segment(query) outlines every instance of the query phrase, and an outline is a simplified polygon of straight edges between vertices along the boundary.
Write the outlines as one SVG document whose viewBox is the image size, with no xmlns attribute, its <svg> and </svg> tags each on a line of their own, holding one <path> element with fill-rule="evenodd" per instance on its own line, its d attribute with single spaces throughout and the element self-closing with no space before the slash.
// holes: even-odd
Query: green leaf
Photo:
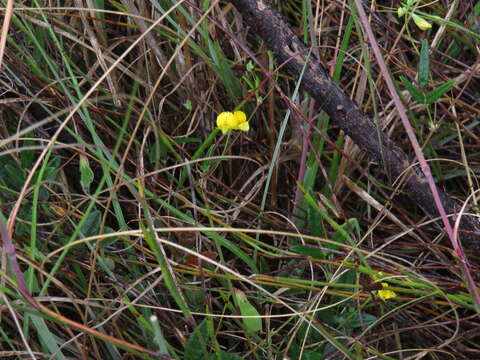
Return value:
<svg viewBox="0 0 480 360">
<path fill-rule="evenodd" d="M 189 307 L 181 291 L 181 289 L 176 282 L 176 277 L 168 261 L 165 253 L 161 245 L 157 242 L 152 233 L 153 221 L 147 218 L 150 223 L 150 228 L 147 228 L 141 221 L 140 224 L 145 240 L 150 248 L 154 253 L 159 264 L 160 265 L 164 283 L 185 317 L 190 318 L 191 316 Z M 142 206 L 145 210 L 145 204 L 143 201 Z M 145 212 L 148 217 L 149 213 Z"/>
<path fill-rule="evenodd" d="M 101 249 L 106 250 L 107 250 L 108 247 L 120 239 L 121 238 L 116 236 L 114 237 L 109 237 L 99 243 Z M 105 225 L 103 232 L 105 234 L 112 234 L 116 232 L 115 230 L 110 227 L 106 226 Z"/>
<path fill-rule="evenodd" d="M 438 100 L 439 98 L 453 87 L 455 83 L 455 80 L 451 80 L 441 85 L 428 94 L 425 100 L 425 104 L 431 104 Z"/>
<path fill-rule="evenodd" d="M 153 334 L 153 341 L 157 346 L 160 353 L 164 355 L 169 355 L 168 346 L 166 341 L 163 335 L 161 328 L 160 328 L 157 316 L 150 316 L 150 322 L 152 326 L 151 332 L 152 330 Z"/>
<path fill-rule="evenodd" d="M 31 319 L 33 324 L 37 331 L 39 337 L 44 349 L 44 353 L 55 354 L 54 359 L 61 360 L 66 360 L 66 358 L 62 352 L 58 345 L 62 341 L 56 337 L 50 330 L 47 325 L 45 321 L 42 317 L 35 315 L 31 315 Z"/>
<path fill-rule="evenodd" d="M 340 276 L 336 282 L 338 284 L 343 284 L 347 285 L 348 284 L 355 285 L 357 276 L 356 272 L 353 270 L 348 270 Z M 337 295 L 333 295 L 330 302 L 335 303 L 344 300 L 344 297 Z"/>
<path fill-rule="evenodd" d="M 257 332 L 262 330 L 262 319 L 258 316 L 260 316 L 258 312 L 252 304 L 248 300 L 244 292 L 238 289 L 234 289 L 234 293 L 237 304 L 240 310 L 241 316 L 247 316 L 246 318 L 242 318 L 244 324 L 248 332 Z M 250 317 L 252 316 L 257 316 L 257 318 Z"/>
<path fill-rule="evenodd" d="M 297 336 L 298 340 L 294 340 L 289 348 L 288 355 L 289 355 L 288 359 L 311 360 L 325 359 L 325 351 L 321 351 L 324 346 L 320 345 L 313 348 L 316 350 L 311 350 L 305 349 L 304 344 L 303 346 L 304 339 Z M 315 333 L 312 330 L 308 333 Z M 299 346 L 298 342 L 303 345 Z M 319 342 L 322 340 L 320 339 L 317 341 Z"/>
<path fill-rule="evenodd" d="M 88 190 L 94 178 L 94 174 L 91 168 L 90 167 L 88 159 L 86 156 L 81 154 L 80 157 L 79 170 L 80 168 L 80 181 L 82 188 L 86 189 Z"/>
<path fill-rule="evenodd" d="M 42 179 L 46 180 L 49 179 L 53 180 L 56 176 L 56 172 L 57 168 L 51 166 L 47 166 L 44 170 L 43 174 Z M 50 191 L 44 186 L 42 186 L 39 191 L 39 200 L 42 201 L 48 201 L 50 195 Z M 38 183 L 41 172 L 37 171 L 33 177 L 31 183 L 31 184 Z"/>
<path fill-rule="evenodd" d="M 377 321 L 377 317 L 371 314 L 365 313 L 360 313 L 356 310 L 344 313 L 335 317 L 336 322 L 342 327 L 346 329 L 352 329 L 357 328 L 363 326 L 368 326 L 372 324 Z"/>
<path fill-rule="evenodd" d="M 101 212 L 98 210 L 94 210 L 88 214 L 83 224 L 81 231 L 81 233 L 83 237 L 87 237 L 97 235 L 99 234 L 99 230 L 101 221 Z"/>
<path fill-rule="evenodd" d="M 323 259 L 325 259 L 326 255 L 328 255 L 327 252 L 318 248 L 309 246 L 301 245 L 295 245 L 291 246 L 290 250 L 296 253 L 300 254 L 314 258 Z"/>
<path fill-rule="evenodd" d="M 220 356 L 219 358 L 217 354 L 210 354 L 210 356 L 209 360 L 241 360 L 245 358 L 243 357 L 238 356 L 240 355 L 224 352 L 220 352 Z"/>
<path fill-rule="evenodd" d="M 320 352 L 309 350 L 305 350 L 302 352 L 302 356 L 301 360 L 316 360 L 325 358 L 325 354 L 324 352 Z"/>
<path fill-rule="evenodd" d="M 32 276 L 30 280 L 29 289 L 30 293 L 32 294 L 36 294 L 39 292 L 40 288 L 37 277 L 36 276 Z M 28 274 L 28 271 L 24 271 L 23 274 L 24 278 L 27 278 Z M 31 249 L 27 247 L 28 251 L 31 251 Z M 45 256 L 42 257 L 45 258 Z"/>
<path fill-rule="evenodd" d="M 4 174 L 3 178 L 8 187 L 19 192 L 22 187 L 25 181 L 26 177 L 24 172 L 18 166 L 9 164 L 5 164 L 3 168 Z"/>
<path fill-rule="evenodd" d="M 418 68 L 419 84 L 423 89 L 427 86 L 429 77 L 430 70 L 429 55 L 429 45 L 427 40 L 423 38 L 422 43 L 422 45 L 420 53 L 420 59 Z"/>
<path fill-rule="evenodd" d="M 194 331 L 190 336 L 187 342 L 185 349 L 184 360 L 194 360 L 209 359 L 210 357 L 207 350 L 207 343 L 208 339 L 207 328 L 207 322 L 205 318 L 197 327 Z"/>
<path fill-rule="evenodd" d="M 255 67 L 252 61 L 253 60 L 249 60 L 246 65 L 246 68 L 248 72 L 252 72 L 253 71 Z"/>
<path fill-rule="evenodd" d="M 115 269 L 115 262 L 112 258 L 108 257 L 105 257 L 103 258 L 106 266 L 107 266 L 110 271 L 114 271 Z"/>
<path fill-rule="evenodd" d="M 323 237 L 325 233 L 324 230 L 324 224 L 323 219 L 320 212 L 318 211 L 313 207 L 309 205 L 306 206 L 308 206 L 307 211 L 307 215 L 308 227 L 309 233 L 313 236 L 319 237 Z"/>
<path fill-rule="evenodd" d="M 342 226 L 340 227 L 346 231 L 338 231 L 332 236 L 331 240 L 337 243 L 342 244 L 346 242 L 349 238 L 350 235 L 349 235 L 352 230 L 355 230 L 356 236 L 358 239 L 360 236 L 360 229 L 358 221 L 356 218 L 352 218 L 348 220 L 346 224 L 340 225 Z M 336 250 L 340 249 L 340 246 L 337 246 L 333 244 L 326 244 L 326 247 Z"/>
<path fill-rule="evenodd" d="M 35 155 L 35 151 L 33 150 L 23 150 L 20 155 L 21 164 L 22 168 L 26 169 L 30 169 L 33 165 Z M 35 146 L 36 144 L 34 141 L 30 140 L 26 140 L 22 142 L 24 147 Z M 30 133 L 26 136 L 33 137 L 35 136 Z"/>
<path fill-rule="evenodd" d="M 231 99 L 236 99 L 241 93 L 241 86 L 232 69 L 232 64 L 230 60 L 225 56 L 221 46 L 218 41 L 213 41 L 209 36 L 207 39 L 208 50 L 209 48 L 212 63 L 218 75 L 222 80 L 224 84 L 228 94 Z"/>
<path fill-rule="evenodd" d="M 316 315 L 315 315 L 318 320 L 328 325 L 333 326 L 337 325 L 337 317 L 334 310 L 330 309 L 325 309 L 323 310 L 317 311 Z"/>
<path fill-rule="evenodd" d="M 425 104 L 425 97 L 424 93 L 413 85 L 406 77 L 402 76 L 400 76 L 400 78 L 403 84 L 414 100 L 422 104 Z"/>
<path fill-rule="evenodd" d="M 182 105 L 189 111 L 193 110 L 192 109 L 192 101 L 189 99 L 187 99 Z"/>
</svg>

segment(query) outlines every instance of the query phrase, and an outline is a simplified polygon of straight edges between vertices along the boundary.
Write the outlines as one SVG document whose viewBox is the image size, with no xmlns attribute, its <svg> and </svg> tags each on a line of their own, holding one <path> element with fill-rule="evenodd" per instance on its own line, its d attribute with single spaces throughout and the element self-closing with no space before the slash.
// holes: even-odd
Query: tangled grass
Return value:
<svg viewBox="0 0 480 360">
<path fill-rule="evenodd" d="M 19 358 L 74 359 L 376 359 L 480 359 L 478 309 L 438 219 L 430 220 L 402 192 L 401 183 L 389 178 L 384 168 L 370 161 L 299 88 L 300 80 L 289 77 L 228 1 L 103 0 L 52 1 L 15 2 L 0 74 L 1 151 L 0 156 L 0 219 L 11 226 L 15 251 L 28 291 L 41 310 L 27 304 L 5 250 L 0 275 L 0 355 Z M 479 30 L 480 2 L 459 1 L 415 2 L 398 17 L 399 1 L 381 1 L 371 4 L 370 23 L 439 187 L 468 206 L 473 217 L 478 211 L 480 93 Z M 350 2 L 276 1 L 276 6 L 298 35 L 327 66 L 334 80 L 407 152 L 413 152 Z M 241 109 L 248 116 L 249 132 L 218 131 L 215 120 L 221 112 Z M 467 253 L 473 279 L 478 280 L 478 254 Z M 432 24 L 424 32 L 410 13 Z"/>
</svg>

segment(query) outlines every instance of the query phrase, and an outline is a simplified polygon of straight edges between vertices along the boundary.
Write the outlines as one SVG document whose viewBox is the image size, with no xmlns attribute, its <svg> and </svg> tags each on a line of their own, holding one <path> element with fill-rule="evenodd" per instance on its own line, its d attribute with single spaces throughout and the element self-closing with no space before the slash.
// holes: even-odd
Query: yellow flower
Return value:
<svg viewBox="0 0 480 360">
<path fill-rule="evenodd" d="M 249 124 L 246 117 L 245 113 L 241 111 L 236 111 L 234 112 L 224 112 L 220 113 L 217 117 L 217 126 L 222 132 L 224 134 L 231 130 L 235 130 L 248 131 L 249 129 Z"/>
<path fill-rule="evenodd" d="M 397 295 L 394 291 L 390 290 L 379 290 L 378 292 L 378 296 L 383 300 L 387 300 L 396 297 Z M 383 288 L 385 288 L 389 286 L 388 283 L 382 282 L 381 284 Z"/>
<path fill-rule="evenodd" d="M 411 15 L 415 23 L 420 29 L 425 31 L 426 30 L 430 29 L 432 26 L 431 24 L 422 17 L 414 13 L 411 14 Z"/>
<path fill-rule="evenodd" d="M 398 17 L 402 17 L 406 14 L 407 10 L 405 7 L 400 7 L 397 9 L 397 13 Z"/>
</svg>

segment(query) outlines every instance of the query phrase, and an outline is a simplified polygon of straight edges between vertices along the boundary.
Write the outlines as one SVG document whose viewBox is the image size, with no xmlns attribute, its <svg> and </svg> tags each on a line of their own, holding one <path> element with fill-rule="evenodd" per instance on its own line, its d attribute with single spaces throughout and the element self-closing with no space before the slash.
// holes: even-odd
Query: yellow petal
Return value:
<svg viewBox="0 0 480 360">
<path fill-rule="evenodd" d="M 234 117 L 236 122 L 236 125 L 238 125 L 247 121 L 246 114 L 242 111 L 235 111 L 233 114 Z"/>
<path fill-rule="evenodd" d="M 228 113 L 230 114 L 226 120 L 226 125 L 230 128 L 228 129 L 233 129 L 237 126 L 237 122 L 235 117 L 232 113 Z"/>
<path fill-rule="evenodd" d="M 411 15 L 415 23 L 420 29 L 425 31 L 426 30 L 430 29 L 432 25 L 430 23 L 420 16 L 416 14 L 412 13 Z"/>
<path fill-rule="evenodd" d="M 390 290 L 379 290 L 378 292 L 378 296 L 383 300 L 387 300 L 393 298 L 395 298 L 397 295 L 394 291 Z M 388 283 L 385 283 L 383 281 L 381 284 L 383 288 L 388 287 Z"/>
<path fill-rule="evenodd" d="M 249 131 L 249 125 L 248 121 L 245 121 L 241 123 L 237 126 L 238 130 L 245 131 Z"/>
<path fill-rule="evenodd" d="M 220 128 L 225 127 L 227 124 L 228 118 L 231 117 L 232 113 L 228 112 L 221 112 L 217 117 L 217 126 Z"/>
<path fill-rule="evenodd" d="M 217 117 L 217 126 L 222 132 L 224 134 L 231 130 L 234 125 L 234 117 L 232 113 L 230 112 L 221 112 Z"/>
</svg>

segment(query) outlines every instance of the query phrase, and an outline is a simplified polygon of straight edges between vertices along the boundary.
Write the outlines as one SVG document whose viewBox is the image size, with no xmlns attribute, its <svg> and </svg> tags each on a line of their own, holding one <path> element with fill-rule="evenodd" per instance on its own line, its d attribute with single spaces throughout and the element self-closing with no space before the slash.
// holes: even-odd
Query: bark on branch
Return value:
<svg viewBox="0 0 480 360">
<path fill-rule="evenodd" d="M 409 167 L 411 163 L 406 153 L 387 136 L 379 131 L 374 123 L 343 91 L 329 76 L 328 73 L 319 60 L 312 56 L 307 59 L 308 50 L 304 44 L 291 30 L 273 6 L 266 0 L 230 0 L 242 15 L 244 21 L 249 24 L 273 52 L 280 63 L 285 63 L 284 68 L 295 77 L 299 76 L 306 63 L 302 84 L 303 88 L 314 98 L 316 102 L 347 135 L 371 158 L 377 162 L 384 165 L 392 179 L 396 179 Z M 430 217 L 438 217 L 438 211 L 436 207 L 428 183 L 421 172 L 413 170 L 409 170 L 405 182 L 405 190 L 409 197 L 425 211 Z M 480 224 L 475 218 L 468 216 L 462 216 L 460 237 L 464 246 L 473 250 L 480 250 Z M 439 189 L 441 199 L 447 214 L 457 214 L 462 205 Z"/>
</svg>

